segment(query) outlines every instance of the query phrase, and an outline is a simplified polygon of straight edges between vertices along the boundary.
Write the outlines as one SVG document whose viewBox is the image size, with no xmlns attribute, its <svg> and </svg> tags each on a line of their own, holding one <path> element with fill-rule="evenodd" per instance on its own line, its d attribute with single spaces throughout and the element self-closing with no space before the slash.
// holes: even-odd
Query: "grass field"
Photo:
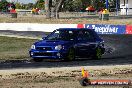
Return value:
<svg viewBox="0 0 132 88">
<path fill-rule="evenodd" d="M 78 23 L 85 24 L 120 24 L 121 25 L 122 24 L 127 25 L 125 24 L 130 24 L 128 25 L 132 24 L 132 18 L 127 19 L 121 18 L 123 19 L 111 19 L 108 21 L 101 21 L 97 18 L 98 19 L 84 18 L 75 18 L 61 19 L 46 19 L 43 17 L 22 17 L 14 18 L 4 17 L 0 17 L 0 23 L 41 23 L 50 24 L 48 23 L 53 24 L 80 24 Z"/>
<path fill-rule="evenodd" d="M 1 41 L 0 46 L 1 46 L 0 49 L 0 60 L 6 60 L 11 59 L 9 60 L 14 59 L 24 59 L 29 57 L 28 52 L 28 51 L 30 48 L 30 47 L 33 43 L 34 41 L 35 43 L 36 39 L 30 39 L 22 38 L 8 37 L 1 36 L 0 39 L 0 43 Z"/>
</svg>

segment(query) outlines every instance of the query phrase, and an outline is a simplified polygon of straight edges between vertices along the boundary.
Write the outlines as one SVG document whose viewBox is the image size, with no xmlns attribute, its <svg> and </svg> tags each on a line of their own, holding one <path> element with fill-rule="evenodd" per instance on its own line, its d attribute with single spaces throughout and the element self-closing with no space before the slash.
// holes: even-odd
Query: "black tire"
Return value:
<svg viewBox="0 0 132 88">
<path fill-rule="evenodd" d="M 91 84 L 90 79 L 86 78 L 82 78 L 79 82 L 80 82 L 81 86 L 86 86 Z"/>
<path fill-rule="evenodd" d="M 97 47 L 95 51 L 95 53 L 92 57 L 93 59 L 100 60 L 102 57 L 102 49 L 98 47 Z"/>
<path fill-rule="evenodd" d="M 44 60 L 40 58 L 33 58 L 33 61 L 36 62 L 42 62 Z"/>
<path fill-rule="evenodd" d="M 67 61 L 71 61 L 75 59 L 75 52 L 74 48 L 70 48 L 66 57 L 64 60 Z"/>
</svg>

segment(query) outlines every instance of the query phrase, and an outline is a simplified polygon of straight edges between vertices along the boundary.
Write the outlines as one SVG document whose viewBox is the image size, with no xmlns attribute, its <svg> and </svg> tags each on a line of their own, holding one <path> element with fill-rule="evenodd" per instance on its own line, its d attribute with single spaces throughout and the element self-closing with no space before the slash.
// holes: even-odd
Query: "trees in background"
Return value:
<svg viewBox="0 0 132 88">
<path fill-rule="evenodd" d="M 62 10 L 65 11 L 72 11 L 70 12 L 77 11 L 81 11 L 79 10 L 83 7 L 83 3 L 82 0 L 65 0 L 65 2 L 64 2 Z"/>
<path fill-rule="evenodd" d="M 3 12 L 9 12 L 9 10 L 13 8 L 14 9 L 17 7 L 13 4 L 15 3 L 10 3 L 5 0 L 1 0 L 0 3 L 0 11 Z"/>
<path fill-rule="evenodd" d="M 38 8 L 42 10 L 45 10 L 46 14 L 46 18 L 52 18 L 50 17 L 59 18 L 59 14 L 58 16 L 59 11 L 72 11 L 70 12 L 78 11 L 76 12 L 81 11 L 85 11 L 85 10 L 88 6 L 92 6 L 97 10 L 99 10 L 101 8 L 105 8 L 105 1 L 107 0 L 37 0 L 35 4 L 31 3 L 26 4 L 18 3 L 19 2 L 14 3 L 17 10 L 18 9 L 29 9 Z M 0 3 L 0 11 L 8 10 L 7 9 L 7 4 L 8 4 L 10 3 L 5 0 L 1 0 Z M 116 0 L 109 0 L 109 7 L 111 8 L 115 8 L 116 6 Z M 51 15 L 52 12 L 52 17 Z"/>
<path fill-rule="evenodd" d="M 54 15 L 53 17 L 58 18 L 59 18 L 58 12 L 61 11 L 73 11 L 71 12 L 78 11 L 85 11 L 86 7 L 91 6 L 92 6 L 96 9 L 100 9 L 99 6 L 102 8 L 104 8 L 104 6 L 105 0 L 45 0 L 45 9 L 47 14 L 46 15 L 47 18 L 50 18 L 51 16 L 51 12 L 53 11 Z M 53 5 L 49 5 L 52 3 Z M 52 8 L 53 10 L 51 10 Z M 54 1 L 54 4 L 53 3 Z"/>
<path fill-rule="evenodd" d="M 47 13 L 47 18 L 50 18 L 51 16 L 51 11 L 52 13 L 51 8 L 53 8 L 53 12 L 55 13 L 54 17 L 57 18 L 59 17 L 58 14 L 59 11 L 85 11 L 85 9 L 89 6 L 91 6 L 95 8 L 95 10 L 99 11 L 105 8 L 106 8 L 106 0 L 45 0 L 46 4 L 45 2 L 45 9 Z M 111 9 L 111 7 L 114 8 L 116 8 L 116 0 L 108 0 L 109 9 Z M 50 1 L 53 5 L 53 1 L 54 2 L 56 3 L 52 6 L 50 5 Z"/>
<path fill-rule="evenodd" d="M 15 2 L 16 9 L 22 9 L 22 5 L 21 4 L 17 2 L 16 4 Z"/>
<path fill-rule="evenodd" d="M 8 2 L 6 0 L 2 0 L 0 3 L 0 11 L 6 11 L 7 9 Z"/>
<path fill-rule="evenodd" d="M 36 4 L 35 2 L 35 7 L 38 8 L 43 9 L 44 11 L 45 7 L 45 1 L 43 0 L 37 0 Z"/>
<path fill-rule="evenodd" d="M 51 13 L 53 13 L 53 17 L 58 19 L 59 18 L 59 14 L 58 14 L 62 7 L 62 5 L 63 5 L 65 0 L 45 0 L 45 8 L 46 14 L 46 18 L 51 18 Z"/>
</svg>

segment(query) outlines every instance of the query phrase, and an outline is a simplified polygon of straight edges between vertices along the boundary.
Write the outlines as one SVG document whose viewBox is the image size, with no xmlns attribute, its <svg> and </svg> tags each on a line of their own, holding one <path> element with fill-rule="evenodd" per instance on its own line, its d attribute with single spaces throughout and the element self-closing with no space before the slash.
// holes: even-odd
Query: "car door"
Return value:
<svg viewBox="0 0 132 88">
<path fill-rule="evenodd" d="M 79 56 L 84 57 L 89 55 L 91 51 L 91 50 L 90 46 L 91 48 L 90 44 L 94 42 L 95 42 L 94 36 L 88 31 L 86 30 L 82 30 L 84 31 L 79 31 L 77 37 L 76 50 L 76 55 Z"/>
</svg>

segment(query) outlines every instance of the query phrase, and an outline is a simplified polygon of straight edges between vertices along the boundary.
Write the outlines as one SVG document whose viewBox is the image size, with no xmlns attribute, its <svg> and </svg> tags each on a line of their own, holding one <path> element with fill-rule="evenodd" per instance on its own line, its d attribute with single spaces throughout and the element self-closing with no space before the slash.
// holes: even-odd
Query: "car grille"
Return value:
<svg viewBox="0 0 132 88">
<path fill-rule="evenodd" d="M 42 50 L 47 51 L 52 50 L 52 47 L 36 47 L 36 50 Z"/>
<path fill-rule="evenodd" d="M 34 53 L 35 56 L 52 56 L 52 53 L 42 52 L 38 52 L 40 53 Z"/>
</svg>

